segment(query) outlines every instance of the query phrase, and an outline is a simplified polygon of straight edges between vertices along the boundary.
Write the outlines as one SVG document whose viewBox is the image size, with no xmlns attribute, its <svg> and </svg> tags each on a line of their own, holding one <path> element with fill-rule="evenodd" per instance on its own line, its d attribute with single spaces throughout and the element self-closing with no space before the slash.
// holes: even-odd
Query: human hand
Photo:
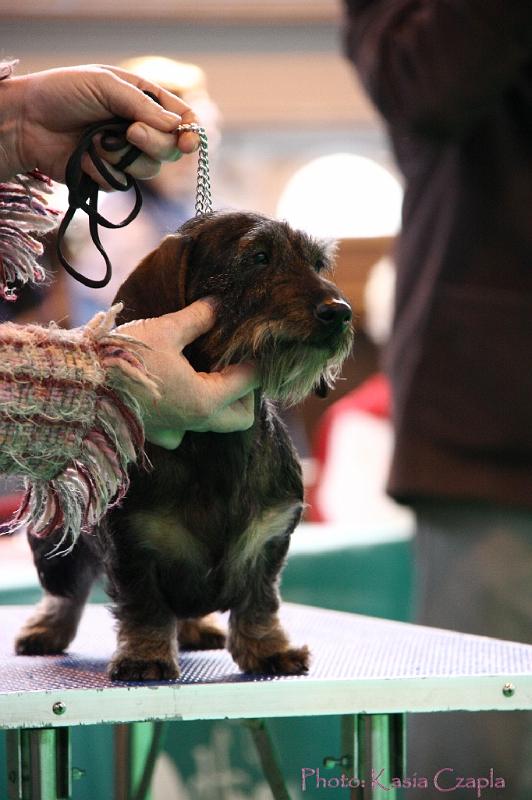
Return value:
<svg viewBox="0 0 532 800">
<path fill-rule="evenodd" d="M 146 439 L 166 449 L 175 449 L 180 443 L 186 431 L 232 432 L 248 429 L 254 422 L 254 389 L 259 385 L 256 372 L 251 364 L 232 365 L 219 372 L 205 373 L 195 371 L 182 353 L 184 347 L 209 330 L 215 322 L 215 310 L 210 300 L 198 300 L 180 311 L 156 318 L 132 321 L 116 328 L 114 332 L 133 337 L 148 347 L 141 352 L 148 372 L 157 382 L 161 396 L 157 401 L 148 395 L 136 396 L 142 407 Z"/>
<path fill-rule="evenodd" d="M 178 159 L 180 153 L 189 153 L 197 149 L 199 141 L 197 134 L 189 132 L 178 134 L 172 133 L 180 123 L 198 122 L 188 105 L 175 95 L 150 82 L 122 69 L 106 66 L 90 65 L 86 66 L 52 69 L 0 81 L 0 181 L 37 168 L 53 179 L 63 182 L 67 162 L 87 126 L 117 116 L 133 120 L 127 131 L 127 140 L 144 151 L 125 171 L 140 179 L 150 178 L 158 173 L 162 161 Z M 86 155 L 81 166 L 100 186 L 108 187 Z M 109 153 L 96 146 L 99 154 L 109 164 L 117 163 L 126 150 Z M 149 98 L 143 91 L 151 91 L 162 105 Z"/>
</svg>

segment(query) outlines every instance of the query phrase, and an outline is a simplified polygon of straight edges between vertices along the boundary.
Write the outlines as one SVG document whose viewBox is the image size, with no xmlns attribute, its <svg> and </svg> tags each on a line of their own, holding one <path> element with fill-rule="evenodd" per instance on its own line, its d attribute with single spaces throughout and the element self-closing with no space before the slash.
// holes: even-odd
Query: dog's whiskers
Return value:
<svg viewBox="0 0 532 800">
<path fill-rule="evenodd" d="M 340 372 L 342 363 L 351 348 L 352 330 L 347 331 L 341 344 L 332 357 L 328 346 L 311 347 L 304 341 L 286 340 L 285 327 L 281 321 L 268 320 L 254 325 L 251 333 L 243 333 L 230 342 L 215 368 L 220 369 L 230 364 L 247 360 L 256 360 L 260 369 L 262 391 L 272 399 L 288 406 L 299 403 L 319 385 L 322 379 L 328 387 L 332 388 Z"/>
</svg>

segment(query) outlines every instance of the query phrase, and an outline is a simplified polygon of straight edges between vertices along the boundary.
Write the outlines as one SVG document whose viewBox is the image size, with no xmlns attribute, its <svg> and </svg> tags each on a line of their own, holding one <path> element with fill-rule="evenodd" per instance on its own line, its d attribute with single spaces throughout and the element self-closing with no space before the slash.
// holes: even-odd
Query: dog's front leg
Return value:
<svg viewBox="0 0 532 800">
<path fill-rule="evenodd" d="M 112 680 L 131 681 L 156 680 L 171 680 L 179 677 L 177 642 L 177 627 L 175 617 L 170 616 L 163 622 L 159 620 L 157 626 L 149 622 L 142 624 L 126 619 L 119 619 L 118 626 L 118 646 L 109 666 L 109 673 Z"/>
<path fill-rule="evenodd" d="M 132 681 L 153 680 L 171 680 L 179 677 L 177 638 L 177 624 L 175 615 L 166 602 L 159 585 L 157 566 L 142 551 L 132 546 L 129 555 L 124 551 L 113 551 L 113 558 L 107 562 L 108 591 L 114 602 L 113 612 L 117 620 L 117 648 L 107 670 L 112 680 Z M 122 540 L 115 531 L 114 546 Z"/>
<path fill-rule="evenodd" d="M 307 646 L 297 648 L 291 647 L 289 640 L 279 621 L 278 612 L 280 601 L 277 576 L 282 564 L 281 558 L 275 566 L 269 558 L 266 562 L 259 560 L 250 577 L 249 590 L 241 603 L 231 609 L 229 624 L 228 648 L 235 662 L 245 672 L 269 674 L 299 674 L 307 671 L 310 660 L 310 653 Z"/>
<path fill-rule="evenodd" d="M 228 648 L 234 660 L 242 670 L 246 672 L 268 674 L 299 674 L 307 671 L 310 660 L 310 653 L 307 646 L 296 648 L 291 646 L 276 614 L 259 613 L 248 608 L 231 611 L 230 619 L 230 630 Z"/>
</svg>

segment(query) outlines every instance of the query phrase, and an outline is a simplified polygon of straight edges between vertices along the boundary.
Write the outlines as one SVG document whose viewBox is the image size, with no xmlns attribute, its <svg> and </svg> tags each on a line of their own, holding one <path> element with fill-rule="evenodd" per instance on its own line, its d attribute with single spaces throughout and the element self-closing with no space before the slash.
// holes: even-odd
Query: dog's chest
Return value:
<svg viewBox="0 0 532 800">
<path fill-rule="evenodd" d="M 138 510 L 129 515 L 129 526 L 138 546 L 145 551 L 147 557 L 154 556 L 167 562 L 179 562 L 187 565 L 191 568 L 200 570 L 209 564 L 209 548 L 203 543 L 202 539 L 189 530 L 176 512 L 170 509 L 159 510 Z"/>
<path fill-rule="evenodd" d="M 137 511 L 130 516 L 131 531 L 138 545 L 144 550 L 147 562 L 151 561 L 158 565 L 158 573 L 164 594 L 177 615 L 191 616 L 231 605 L 241 597 L 257 569 L 262 570 L 266 566 L 268 545 L 272 540 L 285 538 L 299 515 L 300 503 L 295 502 L 265 510 L 260 516 L 251 521 L 242 532 L 234 536 L 229 531 L 225 531 L 226 541 L 219 541 L 225 532 L 211 530 L 207 539 L 202 531 L 189 530 L 176 513 L 167 510 L 157 511 Z"/>
</svg>

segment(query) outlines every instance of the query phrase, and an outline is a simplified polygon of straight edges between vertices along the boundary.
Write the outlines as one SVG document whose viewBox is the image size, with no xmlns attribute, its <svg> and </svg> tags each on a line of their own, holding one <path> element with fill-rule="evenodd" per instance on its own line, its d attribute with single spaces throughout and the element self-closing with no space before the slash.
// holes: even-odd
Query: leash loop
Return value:
<svg viewBox="0 0 532 800">
<path fill-rule="evenodd" d="M 65 175 L 65 183 L 69 191 L 68 199 L 69 205 L 58 230 L 56 245 L 57 256 L 64 269 L 77 281 L 90 288 L 102 288 L 108 284 L 112 275 L 112 265 L 99 237 L 99 226 L 111 229 L 123 228 L 136 218 L 142 207 L 142 194 L 137 181 L 130 174 L 123 172 L 143 151 L 131 144 L 114 169 L 122 172 L 120 181 L 109 169 L 106 163 L 98 154 L 93 139 L 100 134 L 100 146 L 108 152 L 118 151 L 127 144 L 125 134 L 132 121 L 117 116 L 103 123 L 95 123 L 87 128 L 67 164 Z M 90 278 L 80 273 L 69 263 L 62 250 L 65 234 L 77 210 L 85 212 L 89 219 L 89 230 L 93 243 L 102 256 L 105 264 L 104 277 L 97 279 Z M 97 171 L 114 190 L 125 192 L 133 188 L 135 195 L 134 204 L 130 212 L 121 222 L 113 223 L 98 212 L 98 199 L 99 185 L 83 171 L 81 165 L 84 154 L 88 155 Z M 195 208 L 197 217 L 212 212 L 208 152 L 208 139 L 204 128 L 196 123 L 182 123 L 172 133 L 193 132 L 199 135 L 198 165 Z M 153 93 L 145 92 L 153 99 L 158 102 Z"/>
</svg>

